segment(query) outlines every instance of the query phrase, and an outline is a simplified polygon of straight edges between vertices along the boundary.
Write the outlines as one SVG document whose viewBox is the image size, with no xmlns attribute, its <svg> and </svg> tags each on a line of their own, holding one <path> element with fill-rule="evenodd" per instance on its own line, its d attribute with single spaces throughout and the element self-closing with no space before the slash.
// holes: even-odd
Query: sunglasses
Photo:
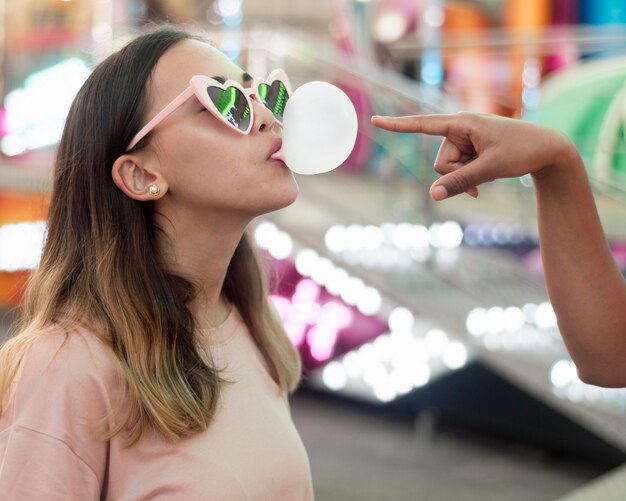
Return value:
<svg viewBox="0 0 626 501">
<path fill-rule="evenodd" d="M 126 150 L 130 151 L 153 129 L 162 121 L 190 98 L 195 95 L 202 105 L 223 123 L 227 126 L 242 134 L 249 134 L 254 122 L 254 113 L 252 103 L 252 98 L 258 100 L 272 112 L 276 120 L 282 125 L 284 110 L 292 90 L 288 78 L 283 70 L 278 69 L 271 72 L 267 78 L 254 78 L 251 88 L 244 88 L 238 82 L 231 80 L 222 83 L 208 76 L 196 75 L 191 78 L 188 87 L 168 104 L 141 129 L 132 139 Z"/>
</svg>

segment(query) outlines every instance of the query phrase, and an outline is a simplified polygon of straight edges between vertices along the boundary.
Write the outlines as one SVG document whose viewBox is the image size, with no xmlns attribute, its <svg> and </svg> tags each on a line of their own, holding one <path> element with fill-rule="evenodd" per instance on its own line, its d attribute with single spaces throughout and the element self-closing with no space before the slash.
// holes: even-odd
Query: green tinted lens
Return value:
<svg viewBox="0 0 626 501">
<path fill-rule="evenodd" d="M 230 87 L 223 89 L 210 85 L 207 89 L 207 94 L 219 112 L 226 121 L 235 127 L 242 131 L 248 130 L 250 123 L 250 109 L 249 102 L 245 95 L 238 89 L 234 87 Z"/>
<path fill-rule="evenodd" d="M 265 106 L 272 111 L 276 118 L 282 122 L 284 113 L 284 110 L 289 97 L 285 84 L 277 79 L 271 85 L 265 84 L 260 84 L 258 87 L 258 91 L 259 97 Z"/>
<path fill-rule="evenodd" d="M 265 105 L 266 102 L 267 94 L 270 86 L 264 83 L 258 86 L 258 89 L 259 97 Z"/>
</svg>

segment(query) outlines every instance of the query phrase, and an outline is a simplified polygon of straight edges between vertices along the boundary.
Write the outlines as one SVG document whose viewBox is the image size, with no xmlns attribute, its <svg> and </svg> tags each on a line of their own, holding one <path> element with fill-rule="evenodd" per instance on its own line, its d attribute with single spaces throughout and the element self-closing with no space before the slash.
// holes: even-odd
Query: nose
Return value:
<svg viewBox="0 0 626 501">
<path fill-rule="evenodd" d="M 276 130 L 280 126 L 274 115 L 258 98 L 254 93 L 251 97 L 252 104 L 254 111 L 254 121 L 251 132 L 256 133 L 270 133 Z"/>
</svg>

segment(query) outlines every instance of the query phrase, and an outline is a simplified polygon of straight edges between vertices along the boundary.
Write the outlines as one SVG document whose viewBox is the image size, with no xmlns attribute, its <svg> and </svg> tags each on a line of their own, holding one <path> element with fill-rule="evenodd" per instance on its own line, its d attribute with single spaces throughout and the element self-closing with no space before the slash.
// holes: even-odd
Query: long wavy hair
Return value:
<svg viewBox="0 0 626 501">
<path fill-rule="evenodd" d="M 28 286 L 16 335 L 7 341 L 0 350 L 0 416 L 8 408 L 11 388 L 28 348 L 37 337 L 86 327 L 111 347 L 120 370 L 123 400 L 99 423 L 114 422 L 113 426 L 99 428 L 98 437 L 106 441 L 124 430 L 129 447 L 138 441 L 146 427 L 153 427 L 169 440 L 176 440 L 207 428 L 215 415 L 220 391 L 224 384 L 220 369 L 201 357 L 194 342 L 195 322 L 187 305 L 198 293 L 192 279 L 171 273 L 164 266 L 156 250 L 157 227 L 152 206 L 127 197 L 112 183 L 111 165 L 125 150 L 131 139 L 145 121 L 149 97 L 148 88 L 152 72 L 160 57 L 175 43 L 198 36 L 177 28 L 162 27 L 140 36 L 99 64 L 78 93 L 71 107 L 57 152 L 46 239 L 39 268 L 32 276 Z M 301 361 L 269 302 L 266 269 L 247 231 L 239 243 L 229 265 L 223 287 L 224 296 L 237 308 L 269 366 L 273 378 L 284 391 L 293 391 L 300 380 Z"/>
</svg>

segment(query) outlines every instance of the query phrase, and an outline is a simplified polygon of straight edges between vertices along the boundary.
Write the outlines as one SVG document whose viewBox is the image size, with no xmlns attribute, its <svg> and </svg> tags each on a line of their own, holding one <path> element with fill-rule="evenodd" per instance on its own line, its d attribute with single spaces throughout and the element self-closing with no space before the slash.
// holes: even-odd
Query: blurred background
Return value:
<svg viewBox="0 0 626 501">
<path fill-rule="evenodd" d="M 369 123 L 371 114 L 400 115 L 470 110 L 526 119 L 559 128 L 574 140 L 585 160 L 607 236 L 618 264 L 626 271 L 626 3 L 622 0 L 26 0 L 0 2 L 0 339 L 5 338 L 18 312 L 26 279 L 37 266 L 42 246 L 54 153 L 70 103 L 94 65 L 150 23 L 183 23 L 208 32 L 213 43 L 253 76 L 264 76 L 277 66 L 286 70 L 294 87 L 311 80 L 326 80 L 344 89 L 356 107 L 360 125 L 355 149 L 342 167 L 324 176 L 298 177 L 301 194 L 295 205 L 257 220 L 252 229 L 273 273 L 272 297 L 294 344 L 300 349 L 306 370 L 303 384 L 292 400 L 292 413 L 310 455 L 316 498 L 322 500 L 626 500 L 626 390 L 598 388 L 581 382 L 561 340 L 545 288 L 539 254 L 532 180 L 526 177 L 484 185 L 477 201 L 465 195 L 435 205 L 426 195 L 436 177 L 432 165 L 440 140 L 423 136 L 393 134 L 374 129 Z"/>
</svg>

